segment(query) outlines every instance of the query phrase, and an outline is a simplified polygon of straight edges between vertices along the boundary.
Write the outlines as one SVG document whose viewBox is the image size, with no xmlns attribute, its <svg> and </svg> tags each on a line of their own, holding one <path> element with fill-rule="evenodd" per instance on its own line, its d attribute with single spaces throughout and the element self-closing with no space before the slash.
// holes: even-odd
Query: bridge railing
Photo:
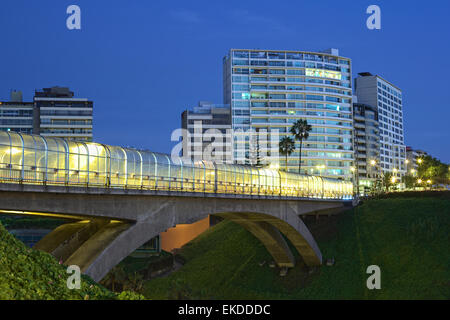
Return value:
<svg viewBox="0 0 450 320">
<path fill-rule="evenodd" d="M 240 165 L 220 164 L 204 161 L 194 162 L 180 159 L 175 163 L 167 155 L 145 151 L 104 145 L 93 143 L 85 143 L 10 132 L 0 132 L 0 182 L 47 185 L 61 185 L 112 188 L 215 193 L 316 198 L 345 199 L 352 199 L 353 187 L 351 182 L 261 168 Z"/>
</svg>

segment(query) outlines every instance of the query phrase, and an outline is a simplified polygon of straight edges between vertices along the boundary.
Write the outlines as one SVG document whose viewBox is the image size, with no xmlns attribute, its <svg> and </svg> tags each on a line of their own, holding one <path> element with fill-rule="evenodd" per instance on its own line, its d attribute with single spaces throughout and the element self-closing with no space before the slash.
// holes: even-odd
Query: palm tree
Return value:
<svg viewBox="0 0 450 320">
<path fill-rule="evenodd" d="M 280 140 L 279 147 L 279 151 L 281 155 L 285 155 L 286 159 L 286 165 L 285 170 L 287 173 L 287 166 L 288 156 L 290 156 L 295 149 L 295 141 L 290 137 L 284 137 Z"/>
<path fill-rule="evenodd" d="M 294 138 L 300 142 L 299 159 L 299 163 L 298 167 L 299 175 L 301 172 L 301 154 L 302 144 L 303 140 L 304 140 L 308 139 L 309 135 L 309 133 L 312 129 L 311 125 L 309 125 L 305 119 L 298 119 L 292 126 L 290 130 L 290 131 L 294 136 Z"/>
</svg>

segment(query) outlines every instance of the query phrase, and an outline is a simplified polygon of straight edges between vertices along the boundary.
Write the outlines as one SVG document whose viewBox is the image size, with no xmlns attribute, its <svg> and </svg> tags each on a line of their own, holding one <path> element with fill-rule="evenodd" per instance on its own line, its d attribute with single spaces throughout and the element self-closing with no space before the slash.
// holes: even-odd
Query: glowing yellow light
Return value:
<svg viewBox="0 0 450 320">
<path fill-rule="evenodd" d="M 341 73 L 339 72 L 326 70 L 316 69 L 306 68 L 305 71 L 305 75 L 307 76 L 322 77 L 336 79 L 341 80 Z"/>
<path fill-rule="evenodd" d="M 373 167 L 374 166 L 376 165 L 376 161 L 375 160 L 371 160 L 370 163 Z"/>
<path fill-rule="evenodd" d="M 350 170 L 353 172 L 355 172 L 355 167 L 350 167 Z"/>
<path fill-rule="evenodd" d="M 277 163 L 272 163 L 274 164 L 270 164 L 269 168 L 273 170 L 278 170 L 279 168 L 279 164 Z"/>
<path fill-rule="evenodd" d="M 408 159 L 404 161 L 406 162 L 404 163 L 409 164 L 409 160 Z"/>
<path fill-rule="evenodd" d="M 396 181 L 396 177 L 392 177 L 391 180 L 392 183 L 395 183 Z"/>
<path fill-rule="evenodd" d="M 395 167 L 393 170 L 394 174 L 395 173 L 398 171 Z"/>
<path fill-rule="evenodd" d="M 6 150 L 6 153 L 9 154 L 14 155 L 18 153 L 22 152 L 22 150 L 18 148 L 13 147 L 11 148 Z"/>
<path fill-rule="evenodd" d="M 418 159 L 417 161 L 420 165 L 423 161 L 422 159 Z"/>
<path fill-rule="evenodd" d="M 422 182 L 422 179 L 418 179 L 417 182 L 419 184 L 423 183 Z"/>
<path fill-rule="evenodd" d="M 427 180 L 427 183 L 430 184 L 433 182 L 431 180 Z"/>
<path fill-rule="evenodd" d="M 411 173 L 413 174 L 417 171 L 415 169 L 411 169 Z"/>
</svg>

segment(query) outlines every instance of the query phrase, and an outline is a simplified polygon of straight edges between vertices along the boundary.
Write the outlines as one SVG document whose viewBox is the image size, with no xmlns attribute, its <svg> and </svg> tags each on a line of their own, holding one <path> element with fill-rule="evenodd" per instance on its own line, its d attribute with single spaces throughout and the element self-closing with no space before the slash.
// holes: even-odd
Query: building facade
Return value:
<svg viewBox="0 0 450 320">
<path fill-rule="evenodd" d="M 408 174 L 415 176 L 417 175 L 417 172 L 419 164 L 420 159 L 428 155 L 425 151 L 419 150 L 414 150 L 412 147 L 408 146 L 406 148 L 406 166 Z"/>
<path fill-rule="evenodd" d="M 12 91 L 11 94 L 10 101 L 0 101 L 0 131 L 12 131 L 21 133 L 32 134 L 33 132 L 33 102 L 23 102 L 22 95 L 22 91 Z"/>
<path fill-rule="evenodd" d="M 93 102 L 83 98 L 74 98 L 74 93 L 67 88 L 63 87 L 54 87 L 50 88 L 45 88 L 41 91 L 36 91 L 34 97 L 33 102 L 22 102 L 22 91 L 12 91 L 10 101 L 0 101 L 0 130 L 7 131 L 11 131 L 53 137 L 64 138 L 69 140 L 86 141 L 92 141 L 93 115 Z"/>
<path fill-rule="evenodd" d="M 406 174 L 406 147 L 404 143 L 403 110 L 403 101 L 401 89 L 379 76 L 364 71 L 364 73 L 359 73 L 355 81 L 355 93 L 359 103 L 365 104 L 374 107 L 378 111 L 380 138 L 380 165 L 383 173 L 390 173 L 398 178 Z"/>
<path fill-rule="evenodd" d="M 378 117 L 378 113 L 376 108 L 365 104 L 353 103 L 354 135 L 355 165 L 355 175 L 356 173 L 360 192 L 368 193 L 374 186 L 377 180 L 381 179 L 380 162 L 380 137 Z"/>
<path fill-rule="evenodd" d="M 85 98 L 74 98 L 74 93 L 67 88 L 63 87 L 53 87 L 51 88 L 45 88 L 41 91 L 36 91 L 34 98 L 35 120 L 35 133 L 43 136 L 63 138 L 71 140 L 84 141 L 92 141 L 93 115 L 93 102 Z"/>
<path fill-rule="evenodd" d="M 213 160 L 217 162 L 232 163 L 232 146 L 231 123 L 231 113 L 229 105 L 220 105 L 205 101 L 200 101 L 198 105 L 191 110 L 185 110 L 182 114 L 183 143 L 182 156 L 188 158 L 194 161 L 201 160 Z"/>
<path fill-rule="evenodd" d="M 263 133 L 267 132 L 267 141 L 277 132 L 279 140 L 286 135 L 291 136 L 289 130 L 293 123 L 299 119 L 306 119 L 312 127 L 309 138 L 302 144 L 302 173 L 351 179 L 351 169 L 353 161 L 353 144 L 351 59 L 339 56 L 338 49 L 331 49 L 325 52 L 259 50 L 247 49 L 231 49 L 223 61 L 224 103 L 231 105 L 233 136 L 233 156 L 236 163 L 249 163 L 253 152 L 251 138 L 246 132 L 258 131 Z M 299 144 L 296 141 L 296 150 L 288 158 L 287 163 L 288 171 L 298 172 Z M 279 167 L 286 167 L 284 157 L 279 157 Z M 238 155 L 242 149 L 244 157 Z"/>
</svg>

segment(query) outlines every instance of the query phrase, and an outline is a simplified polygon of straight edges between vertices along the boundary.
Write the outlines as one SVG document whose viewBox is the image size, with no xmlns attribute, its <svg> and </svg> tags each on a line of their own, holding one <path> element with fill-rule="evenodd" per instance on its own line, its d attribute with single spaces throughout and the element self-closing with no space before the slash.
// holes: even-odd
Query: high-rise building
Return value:
<svg viewBox="0 0 450 320">
<path fill-rule="evenodd" d="M 359 191 L 366 193 L 374 186 L 375 182 L 381 178 L 380 163 L 380 141 L 378 117 L 378 113 L 376 108 L 365 104 L 353 103 L 354 135 L 355 165 L 355 174 L 357 174 L 357 181 L 359 184 Z"/>
<path fill-rule="evenodd" d="M 65 138 L 70 140 L 85 141 L 92 141 L 93 102 L 85 98 L 74 98 L 74 93 L 67 88 L 63 87 L 53 87 L 49 88 L 45 88 L 41 91 L 36 91 L 34 98 L 34 109 L 35 133 L 44 136 Z"/>
<path fill-rule="evenodd" d="M 182 114 L 182 128 L 186 130 L 183 131 L 183 156 L 194 160 L 213 160 L 219 162 L 231 162 L 231 152 L 232 148 L 231 133 L 231 114 L 229 105 L 220 105 L 205 101 L 200 101 L 198 105 L 191 110 L 185 110 Z"/>
<path fill-rule="evenodd" d="M 23 102 L 22 95 L 22 91 L 12 91 L 11 94 L 10 101 L 0 101 L 0 130 L 5 131 L 11 131 L 29 134 L 33 133 L 33 102 Z"/>
<path fill-rule="evenodd" d="M 309 138 L 302 144 L 302 173 L 319 174 L 326 176 L 346 178 L 352 178 L 351 168 L 354 160 L 353 156 L 351 59 L 339 56 L 338 49 L 332 49 L 322 52 L 275 50 L 231 49 L 223 61 L 224 103 L 231 105 L 233 135 L 233 155 L 236 162 L 249 163 L 252 152 L 251 139 L 245 132 L 254 131 L 267 132 L 269 137 L 275 132 L 279 132 L 279 138 L 290 134 L 289 130 L 293 123 L 299 119 L 305 119 L 312 127 Z M 298 171 L 299 143 L 296 141 L 296 150 L 287 158 L 288 171 Z M 279 166 L 285 168 L 284 156 L 279 158 Z M 239 158 L 239 150 L 243 150 L 245 157 Z"/>
<path fill-rule="evenodd" d="M 357 74 L 359 75 L 355 80 L 355 93 L 359 103 L 365 104 L 376 108 L 378 112 L 380 136 L 380 162 L 381 168 L 384 173 L 390 173 L 398 177 L 403 176 L 406 172 L 406 150 L 404 142 L 403 111 L 403 102 L 401 89 L 379 76 L 366 72 Z"/>
<path fill-rule="evenodd" d="M 74 98 L 74 93 L 67 88 L 61 87 L 54 87 L 50 88 L 45 88 L 41 91 L 35 91 L 34 102 L 23 102 L 22 91 L 12 91 L 10 101 L 0 101 L 0 130 L 7 131 L 12 131 L 45 136 L 65 138 L 70 140 L 87 141 L 92 141 L 93 102 L 83 98 Z"/>
</svg>

